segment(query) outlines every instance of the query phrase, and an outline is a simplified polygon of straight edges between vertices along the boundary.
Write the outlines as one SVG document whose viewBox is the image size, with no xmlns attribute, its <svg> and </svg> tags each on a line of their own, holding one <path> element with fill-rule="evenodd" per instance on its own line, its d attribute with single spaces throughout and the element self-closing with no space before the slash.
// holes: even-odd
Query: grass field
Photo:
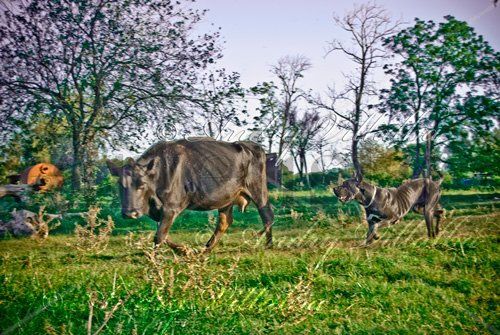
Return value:
<svg viewBox="0 0 500 335">
<path fill-rule="evenodd" d="M 487 333 L 497 334 L 500 330 L 498 273 L 500 269 L 499 245 L 500 217 L 497 209 L 500 193 L 454 193 L 445 195 L 442 202 L 447 211 L 441 235 L 433 240 L 427 240 L 425 226 L 420 216 L 412 215 L 398 225 L 381 230 L 382 239 L 367 248 L 360 247 L 367 229 L 357 219 L 355 205 L 341 206 L 326 192 L 273 193 L 271 201 L 275 207 L 274 247 L 268 251 L 253 235 L 261 226 L 255 209 L 235 215 L 235 222 L 211 255 L 177 257 L 167 247 L 153 253 L 151 234 L 155 224 L 147 219 L 134 221 L 118 219 L 119 208 L 103 209 L 102 214 L 115 216 L 116 228 L 107 248 L 98 252 L 79 250 L 79 239 L 72 234 L 75 220 L 65 222 L 46 240 L 8 238 L 0 241 L 0 329 L 5 334 L 274 334 L 344 334 Z M 185 212 L 172 229 L 172 239 L 200 248 L 209 238 L 214 224 L 213 213 Z"/>
</svg>

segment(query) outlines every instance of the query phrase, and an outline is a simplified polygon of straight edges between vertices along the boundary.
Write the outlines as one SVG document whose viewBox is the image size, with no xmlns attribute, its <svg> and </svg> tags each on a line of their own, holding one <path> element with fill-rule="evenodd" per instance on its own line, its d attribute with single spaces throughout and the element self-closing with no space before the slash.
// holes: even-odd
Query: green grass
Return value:
<svg viewBox="0 0 500 335">
<path fill-rule="evenodd" d="M 356 205 L 341 206 L 326 192 L 286 192 L 273 195 L 276 216 L 274 248 L 268 250 L 253 235 L 261 226 L 255 209 L 236 214 L 234 223 L 212 254 L 178 257 L 164 247 L 151 258 L 151 235 L 154 223 L 147 219 L 135 221 L 118 218 L 119 208 L 104 209 L 102 215 L 113 214 L 117 227 L 107 249 L 99 254 L 77 250 L 77 237 L 70 233 L 76 221 L 64 222 L 57 232 L 44 241 L 8 238 L 0 241 L 0 330 L 14 334 L 86 334 L 90 310 L 89 303 L 93 301 L 92 334 L 104 323 L 106 313 L 116 308 L 101 334 L 261 334 L 320 333 L 329 334 L 352 333 L 361 334 L 496 333 L 500 330 L 498 273 L 500 268 L 499 245 L 500 218 L 496 209 L 498 194 L 444 194 L 443 203 L 448 212 L 441 234 L 436 240 L 428 240 L 421 217 L 410 216 L 400 224 L 381 230 L 382 239 L 366 249 L 360 246 L 366 231 L 356 216 Z M 172 239 L 199 248 L 207 241 L 213 228 L 206 212 L 184 212 L 172 228 Z M 292 208 L 300 215 L 291 216 Z"/>
</svg>

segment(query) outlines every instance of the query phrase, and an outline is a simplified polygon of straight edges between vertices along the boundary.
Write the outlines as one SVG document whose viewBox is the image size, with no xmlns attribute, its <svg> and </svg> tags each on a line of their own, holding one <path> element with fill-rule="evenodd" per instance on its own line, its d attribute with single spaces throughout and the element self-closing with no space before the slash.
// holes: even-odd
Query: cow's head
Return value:
<svg viewBox="0 0 500 335">
<path fill-rule="evenodd" d="M 156 188 L 156 181 L 158 174 L 160 159 L 156 156 L 144 165 L 140 164 L 129 158 L 126 165 L 122 167 L 117 167 L 112 161 L 107 160 L 108 167 L 112 175 L 120 177 L 118 181 L 122 208 L 122 216 L 129 218 L 138 218 L 145 214 L 148 214 L 149 208 L 149 200 L 155 196 Z"/>
<path fill-rule="evenodd" d="M 361 193 L 360 186 L 362 178 L 355 177 L 350 179 L 343 181 L 339 178 L 339 185 L 333 188 L 333 192 L 338 198 L 341 202 L 346 202 L 355 199 L 359 199 Z"/>
</svg>

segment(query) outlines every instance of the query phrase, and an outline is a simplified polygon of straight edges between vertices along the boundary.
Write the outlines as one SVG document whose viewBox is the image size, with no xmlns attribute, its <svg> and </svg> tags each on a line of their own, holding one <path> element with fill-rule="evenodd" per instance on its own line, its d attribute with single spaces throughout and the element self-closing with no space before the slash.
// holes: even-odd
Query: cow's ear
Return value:
<svg viewBox="0 0 500 335">
<path fill-rule="evenodd" d="M 111 160 L 107 159 L 106 162 L 107 166 L 110 171 L 111 175 L 116 176 L 120 176 L 121 172 L 122 169 L 114 164 Z"/>
<path fill-rule="evenodd" d="M 146 170 L 147 174 L 151 176 L 155 176 L 158 175 L 159 170 L 160 166 L 160 158 L 158 157 L 154 157 L 156 158 L 151 159 L 146 166 Z"/>
</svg>

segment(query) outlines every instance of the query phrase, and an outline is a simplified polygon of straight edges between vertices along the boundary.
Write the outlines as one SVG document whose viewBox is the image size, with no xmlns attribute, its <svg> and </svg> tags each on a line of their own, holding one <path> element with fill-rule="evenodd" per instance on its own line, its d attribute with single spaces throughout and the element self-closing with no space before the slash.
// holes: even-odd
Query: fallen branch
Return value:
<svg viewBox="0 0 500 335">
<path fill-rule="evenodd" d="M 7 197 L 5 196 L 10 196 L 14 197 L 17 201 L 25 200 L 26 198 L 26 193 L 32 189 L 33 188 L 29 185 L 24 184 L 20 185 L 9 184 L 5 185 L 0 185 L 0 198 Z"/>
<path fill-rule="evenodd" d="M 60 220 L 64 218 L 78 216 L 84 218 L 88 216 L 88 212 L 56 214 L 44 213 L 44 205 L 39 210 L 38 214 L 24 209 L 20 210 L 14 209 L 11 213 L 13 219 L 7 222 L 0 222 L 0 237 L 8 233 L 12 234 L 14 236 L 30 236 L 44 238 L 48 236 L 50 230 L 54 229 L 60 224 L 49 224 L 54 220 Z"/>
</svg>

